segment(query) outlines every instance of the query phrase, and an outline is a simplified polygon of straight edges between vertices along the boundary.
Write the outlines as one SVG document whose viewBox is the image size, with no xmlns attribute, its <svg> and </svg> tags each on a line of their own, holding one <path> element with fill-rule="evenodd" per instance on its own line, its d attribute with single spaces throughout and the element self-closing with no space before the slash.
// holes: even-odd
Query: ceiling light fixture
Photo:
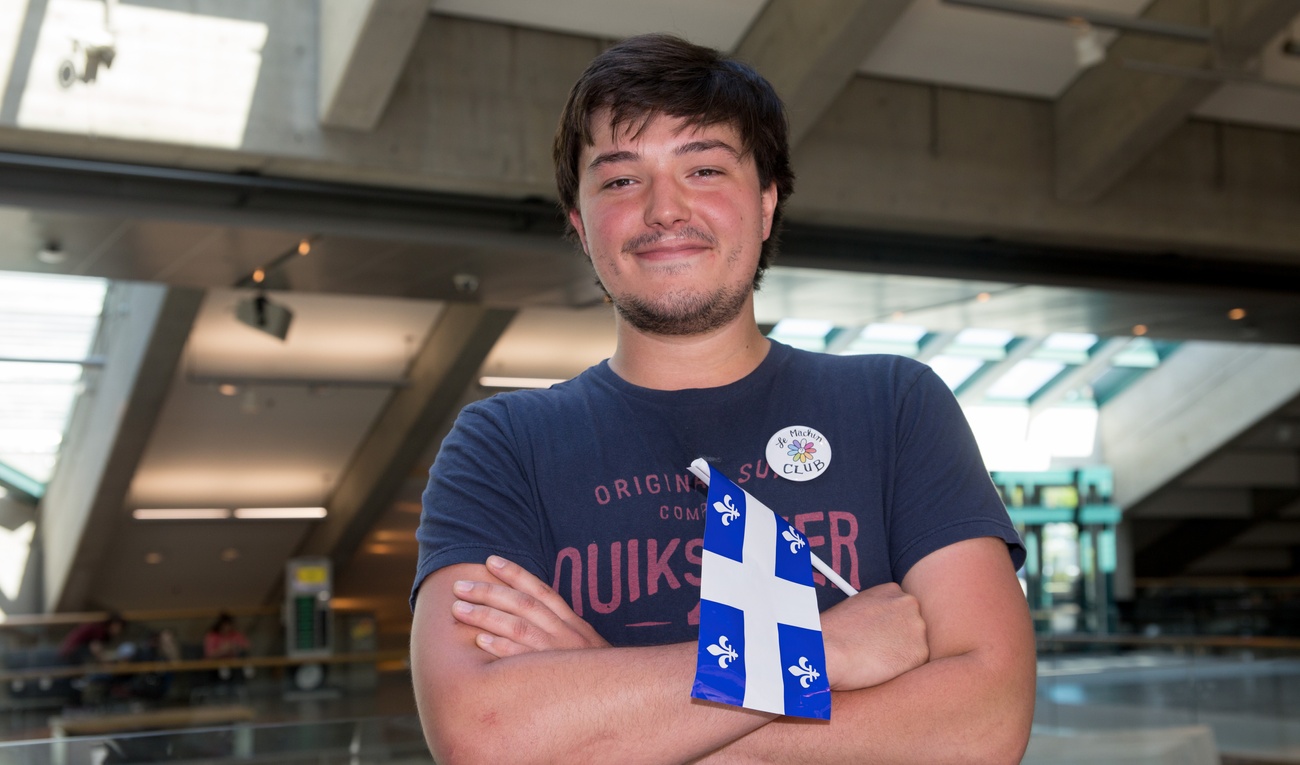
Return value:
<svg viewBox="0 0 1300 765">
<path fill-rule="evenodd" d="M 1148 331 L 1148 327 L 1143 324 L 1136 324 L 1132 329 L 1132 334 L 1136 336 L 1142 336 L 1146 335 Z"/>
<path fill-rule="evenodd" d="M 1086 20 L 1077 17 L 1069 20 L 1070 25 L 1075 31 L 1075 38 L 1074 42 L 1076 62 L 1080 68 L 1087 69 L 1102 63 L 1106 57 L 1106 52 L 1096 28 Z"/>
<path fill-rule="evenodd" d="M 254 297 L 237 303 L 235 313 L 238 320 L 243 323 L 277 338 L 282 341 L 286 339 L 293 316 L 292 311 L 286 306 L 273 302 L 263 294 L 259 294 Z"/>
<path fill-rule="evenodd" d="M 236 519 L 258 519 L 262 520 L 275 519 L 315 519 L 324 518 L 327 514 L 326 508 L 322 507 L 265 507 L 261 508 L 236 508 L 233 512 Z"/>
<path fill-rule="evenodd" d="M 237 395 L 239 391 L 239 389 L 237 385 L 229 383 L 223 383 L 218 386 L 218 391 L 221 395 L 229 397 Z"/>
<path fill-rule="evenodd" d="M 230 518 L 231 512 L 228 508 L 174 508 L 170 509 L 158 508 L 140 508 L 133 510 L 132 515 L 136 520 L 202 520 L 225 519 Z"/>
<path fill-rule="evenodd" d="M 1245 309 L 1237 307 L 1230 310 L 1227 314 L 1227 316 L 1230 320 L 1237 321 L 1245 318 L 1247 314 Z"/>
<path fill-rule="evenodd" d="M 240 278 L 233 285 L 237 288 L 251 287 L 259 285 L 268 286 L 274 284 L 274 288 L 287 288 L 287 283 L 283 271 L 284 266 L 294 259 L 309 254 L 313 246 L 314 236 L 308 236 L 302 238 L 273 258 L 260 264 L 249 274 Z"/>
<path fill-rule="evenodd" d="M 67 260 L 67 255 L 57 240 L 50 240 L 37 252 L 36 257 L 38 261 L 50 265 L 58 265 L 63 263 Z"/>
<path fill-rule="evenodd" d="M 506 377 L 502 376 L 482 376 L 479 381 L 480 386 L 487 388 L 525 389 L 537 389 L 546 388 L 567 381 L 561 378 Z"/>
</svg>

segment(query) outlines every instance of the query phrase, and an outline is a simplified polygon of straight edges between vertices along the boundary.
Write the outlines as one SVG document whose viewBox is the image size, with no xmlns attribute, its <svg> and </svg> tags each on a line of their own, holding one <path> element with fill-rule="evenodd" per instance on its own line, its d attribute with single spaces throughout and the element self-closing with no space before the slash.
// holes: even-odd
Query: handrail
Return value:
<svg viewBox="0 0 1300 765">
<path fill-rule="evenodd" d="M 118 612 L 128 622 L 147 622 L 210 618 L 215 619 L 220 613 L 227 613 L 235 617 L 245 617 L 275 615 L 280 613 L 281 605 L 269 606 L 249 606 L 224 609 L 199 608 L 138 610 Z M 0 616 L 0 630 L 36 627 L 63 627 L 107 620 L 110 612 L 102 611 L 88 612 L 64 612 L 48 614 L 14 615 Z"/>
<path fill-rule="evenodd" d="M 1300 638 L 1260 636 L 1153 636 L 1131 635 L 1103 635 L 1075 633 L 1036 636 L 1039 646 L 1054 643 L 1075 645 L 1084 644 L 1128 645 L 1162 647 L 1221 648 L 1249 648 L 1295 650 L 1300 651 Z"/>
<path fill-rule="evenodd" d="M 234 606 L 222 609 L 202 608 L 132 610 L 118 612 L 126 621 L 143 623 L 207 618 L 212 619 L 223 613 L 238 617 L 275 616 L 281 613 L 282 605 L 260 605 L 256 606 Z M 37 627 L 67 627 L 92 622 L 102 622 L 110 616 L 108 611 L 92 611 L 88 612 L 63 612 L 46 614 L 6 615 L 0 614 L 0 630 Z M 335 614 L 354 613 L 365 609 L 331 607 Z"/>
<path fill-rule="evenodd" d="M 1260 589 L 1300 589 L 1300 577 L 1243 577 L 1220 576 L 1216 577 L 1139 577 L 1134 580 L 1134 586 L 1138 588 L 1175 588 L 1199 590 L 1255 588 Z"/>
<path fill-rule="evenodd" d="M 338 654 L 311 657 L 265 656 L 224 659 L 183 660 L 179 661 L 122 662 L 101 664 L 58 665 L 0 672 L 0 682 L 5 682 L 77 677 L 99 674 L 115 675 L 153 673 L 210 671 L 223 668 L 262 667 L 286 667 L 307 664 L 340 664 L 405 662 L 409 654 L 404 649 L 389 649 L 379 651 Z"/>
</svg>

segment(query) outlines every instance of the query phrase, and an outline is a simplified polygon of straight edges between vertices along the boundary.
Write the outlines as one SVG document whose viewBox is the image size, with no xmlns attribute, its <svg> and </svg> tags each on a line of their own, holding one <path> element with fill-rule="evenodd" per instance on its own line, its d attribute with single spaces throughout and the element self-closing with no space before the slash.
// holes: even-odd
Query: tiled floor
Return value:
<svg viewBox="0 0 1300 765">
<path fill-rule="evenodd" d="M 1116 731 L 1201 726 L 1209 728 L 1220 752 L 1234 757 L 1300 763 L 1300 659 L 1272 658 L 1248 655 L 1214 656 L 1162 653 L 1104 657 L 1050 658 L 1040 660 L 1035 729 L 1044 734 L 1071 732 Z"/>
</svg>

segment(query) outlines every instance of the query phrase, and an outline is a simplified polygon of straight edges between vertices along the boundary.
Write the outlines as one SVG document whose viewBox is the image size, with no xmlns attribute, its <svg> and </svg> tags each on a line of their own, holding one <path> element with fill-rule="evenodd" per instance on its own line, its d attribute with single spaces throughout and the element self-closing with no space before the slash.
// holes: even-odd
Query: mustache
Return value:
<svg viewBox="0 0 1300 765">
<path fill-rule="evenodd" d="M 639 250 L 655 246 L 665 241 L 675 241 L 682 240 L 701 243 L 710 246 L 717 246 L 717 240 L 709 233 L 696 227 L 688 225 L 673 233 L 649 232 L 637 236 L 625 242 L 622 249 L 624 253 L 632 254 Z"/>
</svg>

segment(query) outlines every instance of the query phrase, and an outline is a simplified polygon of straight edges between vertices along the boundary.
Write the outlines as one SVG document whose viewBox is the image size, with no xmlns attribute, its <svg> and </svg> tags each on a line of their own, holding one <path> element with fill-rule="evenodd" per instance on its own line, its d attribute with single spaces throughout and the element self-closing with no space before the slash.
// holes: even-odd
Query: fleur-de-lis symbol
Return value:
<svg viewBox="0 0 1300 765">
<path fill-rule="evenodd" d="M 788 667 L 789 672 L 799 678 L 800 685 L 805 689 L 809 688 L 812 682 L 820 677 L 819 671 L 810 665 L 807 657 L 800 656 L 798 665 Z"/>
<path fill-rule="evenodd" d="M 782 536 L 790 543 L 790 549 L 791 553 L 795 553 L 806 544 L 804 537 L 794 530 L 787 527 L 783 532 Z"/>
<path fill-rule="evenodd" d="M 739 518 L 740 512 L 734 505 L 731 495 L 728 494 L 724 496 L 723 502 L 714 502 L 714 509 L 722 515 L 721 521 L 724 526 L 729 526 L 730 522 Z"/>
<path fill-rule="evenodd" d="M 718 657 L 718 663 L 721 668 L 726 669 L 730 663 L 738 658 L 738 653 L 730 644 L 728 639 L 724 634 L 718 638 L 717 644 L 711 644 L 706 647 L 707 651 L 714 656 Z"/>
</svg>

